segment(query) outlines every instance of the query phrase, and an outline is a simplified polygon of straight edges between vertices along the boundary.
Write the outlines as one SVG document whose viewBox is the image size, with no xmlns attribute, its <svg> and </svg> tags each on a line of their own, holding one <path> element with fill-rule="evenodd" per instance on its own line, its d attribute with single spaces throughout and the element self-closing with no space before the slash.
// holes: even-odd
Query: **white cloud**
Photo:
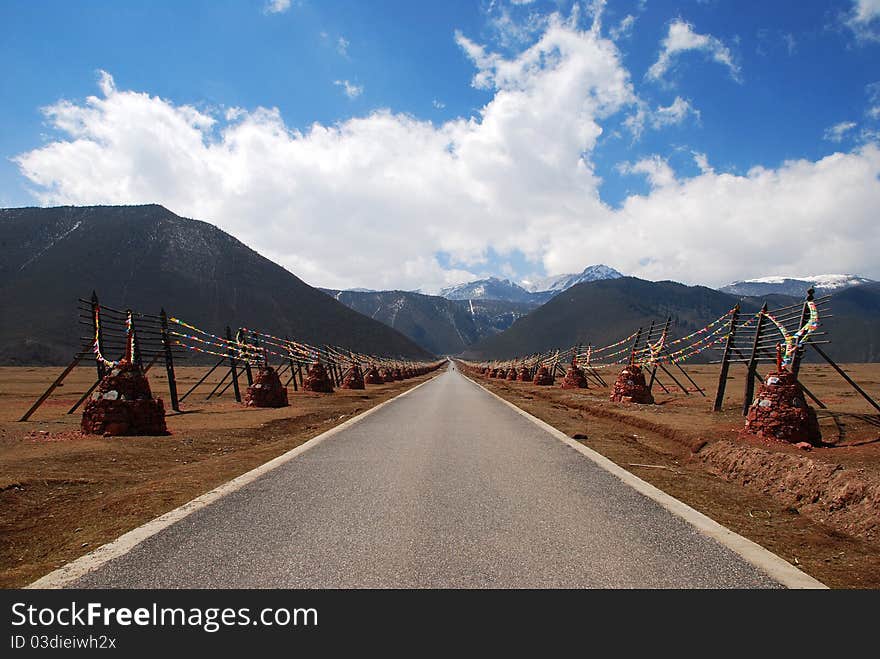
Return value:
<svg viewBox="0 0 880 659">
<path fill-rule="evenodd" d="M 872 120 L 876 120 L 880 119 L 880 81 L 867 84 L 865 90 L 869 100 L 870 105 L 865 114 Z"/>
<path fill-rule="evenodd" d="M 796 39 L 793 34 L 789 33 L 782 34 L 782 38 L 786 46 L 788 54 L 791 55 L 795 54 L 797 50 L 797 43 Z"/>
<path fill-rule="evenodd" d="M 842 141 L 846 135 L 848 133 L 858 125 L 854 122 L 850 121 L 843 121 L 825 130 L 823 137 L 825 140 L 838 143 Z"/>
<path fill-rule="evenodd" d="M 361 95 L 364 89 L 362 85 L 357 85 L 347 80 L 334 80 L 334 85 L 342 87 L 346 96 L 351 99 L 353 99 Z"/>
<path fill-rule="evenodd" d="M 843 16 L 843 23 L 851 29 L 859 41 L 880 41 L 880 0 L 853 0 L 851 11 Z"/>
<path fill-rule="evenodd" d="M 666 107 L 658 107 L 652 118 L 652 122 L 655 128 L 660 128 L 668 126 L 680 124 L 690 115 L 694 115 L 699 119 L 700 115 L 699 111 L 695 109 L 689 100 L 684 99 L 677 95 L 672 104 Z"/>
<path fill-rule="evenodd" d="M 636 20 L 636 16 L 629 14 L 623 18 L 618 25 L 609 30 L 610 37 L 615 41 L 618 41 L 624 38 L 628 38 L 632 34 L 632 30 Z"/>
<path fill-rule="evenodd" d="M 648 70 L 647 77 L 654 80 L 661 80 L 666 73 L 673 67 L 680 54 L 689 51 L 703 51 L 710 55 L 714 61 L 727 67 L 734 80 L 741 81 L 741 72 L 730 50 L 717 38 L 711 35 L 696 33 L 692 25 L 680 19 L 676 19 L 670 24 L 668 33 L 661 44 L 662 48 L 657 60 Z"/>
<path fill-rule="evenodd" d="M 340 36 L 337 41 L 336 48 L 338 53 L 346 58 L 348 55 L 348 49 L 350 42 L 344 38 L 345 37 Z"/>
<path fill-rule="evenodd" d="M 264 8 L 265 13 L 282 13 L 287 11 L 291 6 L 291 0 L 268 0 Z"/>
<path fill-rule="evenodd" d="M 602 202 L 592 156 L 604 122 L 640 104 L 614 42 L 555 16 L 537 42 L 513 57 L 503 57 L 459 34 L 457 40 L 476 66 L 475 80 L 491 93 L 477 117 L 453 119 L 439 124 L 383 109 L 331 125 L 316 123 L 300 132 L 287 126 L 277 108 L 238 109 L 226 118 L 144 93 L 118 89 L 108 75 L 101 79 L 102 95 L 79 101 L 61 100 L 45 110 L 48 123 L 62 135 L 15 159 L 41 204 L 160 203 L 183 215 L 211 221 L 312 284 L 342 288 L 354 286 L 435 290 L 484 270 L 490 248 L 505 262 L 515 249 L 546 272 L 575 272 L 588 263 L 610 263 L 622 271 L 645 277 L 717 285 L 763 272 L 837 270 L 879 277 L 876 208 L 880 206 L 880 149 L 874 142 L 812 162 L 798 159 L 773 169 L 755 168 L 744 175 L 713 171 L 703 156 L 700 175 L 681 179 L 661 156 L 645 157 L 621 170 L 647 176 L 652 188 L 646 195 L 628 197 L 617 210 Z M 440 266 L 436 253 L 448 254 L 451 267 Z"/>
<path fill-rule="evenodd" d="M 446 106 L 446 104 L 436 99 L 433 99 L 432 102 L 433 107 L 437 109 L 444 109 Z"/>
</svg>

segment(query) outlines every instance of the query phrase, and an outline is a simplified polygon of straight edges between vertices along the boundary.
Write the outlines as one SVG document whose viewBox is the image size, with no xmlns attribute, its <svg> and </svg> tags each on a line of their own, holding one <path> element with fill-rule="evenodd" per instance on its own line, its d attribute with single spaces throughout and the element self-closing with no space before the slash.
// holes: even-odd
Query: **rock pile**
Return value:
<svg viewBox="0 0 880 659">
<path fill-rule="evenodd" d="M 321 362 L 317 361 L 311 365 L 303 382 L 302 386 L 304 391 L 323 393 L 333 393 L 334 389 L 333 384 L 325 368 Z"/>
<path fill-rule="evenodd" d="M 161 435 L 168 434 L 165 422 L 165 412 L 162 400 L 153 398 L 146 376 L 138 365 L 123 361 L 112 369 L 102 379 L 84 408 L 81 424 L 82 432 L 89 434 L 100 434 L 113 436 L 128 435 Z"/>
<path fill-rule="evenodd" d="M 630 364 L 621 371 L 613 387 L 610 400 L 614 402 L 629 402 L 643 404 L 654 404 L 654 399 L 646 383 L 644 374 L 640 366 L 634 364 Z"/>
<path fill-rule="evenodd" d="M 515 381 L 517 378 L 517 371 L 515 367 L 511 366 L 507 371 L 506 375 L 506 379 L 510 381 Z"/>
<path fill-rule="evenodd" d="M 538 369 L 532 381 L 534 385 L 545 386 L 553 385 L 555 380 L 545 365 L 541 365 Z"/>
<path fill-rule="evenodd" d="M 757 392 L 755 399 L 749 409 L 744 431 L 765 438 L 775 439 L 791 443 L 807 442 L 816 445 L 822 437 L 815 410 L 806 403 L 803 390 L 795 375 L 781 368 L 767 376 Z"/>
<path fill-rule="evenodd" d="M 573 359 L 572 362 L 567 371 L 564 379 L 561 385 L 561 388 L 566 389 L 571 389 L 588 388 L 588 382 L 583 370 L 578 367 L 576 360 Z"/>
<path fill-rule="evenodd" d="M 252 384 L 248 386 L 245 398 L 245 404 L 250 407 L 273 408 L 289 406 L 287 389 L 283 386 L 277 373 L 273 367 L 267 365 L 259 367 Z"/>
<path fill-rule="evenodd" d="M 521 366 L 518 373 L 517 380 L 522 382 L 526 382 L 531 381 L 531 374 L 529 369 L 525 366 Z"/>
<path fill-rule="evenodd" d="M 358 364 L 354 364 L 346 372 L 340 385 L 340 389 L 361 390 L 365 389 L 365 378 Z"/>
<path fill-rule="evenodd" d="M 375 365 L 371 365 L 364 377 L 364 382 L 367 384 L 375 385 L 384 383 L 384 379 Z"/>
</svg>

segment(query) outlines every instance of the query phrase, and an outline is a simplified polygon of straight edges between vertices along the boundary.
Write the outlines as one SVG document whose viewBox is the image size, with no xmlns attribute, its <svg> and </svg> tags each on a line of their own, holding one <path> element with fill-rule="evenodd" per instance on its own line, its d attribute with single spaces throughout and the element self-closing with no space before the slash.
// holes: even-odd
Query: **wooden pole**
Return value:
<svg viewBox="0 0 880 659">
<path fill-rule="evenodd" d="M 62 382 L 67 376 L 77 365 L 82 359 L 82 355 L 77 355 L 72 361 L 47 389 L 18 421 L 23 422 L 27 421 L 30 417 Z"/>
<path fill-rule="evenodd" d="M 752 349 L 747 365 L 747 373 L 744 391 L 742 415 L 746 417 L 754 395 L 754 382 L 755 378 L 760 379 L 757 375 L 757 364 L 759 348 L 759 343 L 762 337 L 762 332 L 766 313 L 768 309 L 768 305 L 765 301 L 759 313 L 755 331 Z"/>
<path fill-rule="evenodd" d="M 824 359 L 875 409 L 880 413 L 880 405 L 872 398 L 855 382 L 821 349 L 816 344 L 808 343 L 814 350 L 818 352 L 820 356 Z"/>
<path fill-rule="evenodd" d="M 99 350 L 103 355 L 103 334 L 98 321 L 100 306 L 96 293 L 94 289 L 91 298 L 92 317 L 93 327 L 93 335 L 97 337 L 97 341 Z M 105 369 L 104 365 L 101 361 L 96 359 L 97 376 L 99 380 L 103 379 L 105 373 Z"/>
<path fill-rule="evenodd" d="M 654 364 L 648 386 L 649 391 L 651 391 L 655 380 L 658 368 L 657 364 Z M 661 335 L 661 341 L 666 336 L 671 320 L 671 316 L 667 316 L 663 331 Z"/>
<path fill-rule="evenodd" d="M 227 358 L 221 358 L 208 372 L 179 399 L 181 403 L 184 400 L 199 386 L 221 365 L 225 362 Z"/>
<path fill-rule="evenodd" d="M 643 328 L 639 327 L 632 345 L 629 363 L 632 364 L 634 361 L 636 350 L 641 337 L 642 329 Z"/>
<path fill-rule="evenodd" d="M 250 354 L 246 347 L 245 352 L 244 368 L 248 385 L 249 386 L 253 384 L 253 379 L 250 362 Z M 245 346 L 249 346 L 248 336 L 248 332 L 242 328 L 239 328 L 239 333 Z M 238 334 L 236 338 L 238 340 Z"/>
<path fill-rule="evenodd" d="M 226 337 L 230 345 L 228 345 L 228 350 L 230 366 L 230 373 L 232 380 L 235 399 L 237 402 L 241 402 L 241 397 L 236 366 L 236 361 L 233 349 L 231 344 L 232 340 L 232 336 L 230 327 L 226 325 Z"/>
<path fill-rule="evenodd" d="M 800 322 L 796 331 L 805 325 L 810 315 L 810 311 L 808 303 L 814 300 L 814 289 L 811 287 L 807 292 L 806 300 L 804 304 L 800 320 Z M 797 348 L 793 357 L 792 366 L 792 372 L 796 379 L 799 373 L 800 365 L 804 349 L 802 345 L 801 347 Z"/>
<path fill-rule="evenodd" d="M 735 336 L 736 323 L 739 317 L 740 305 L 737 304 L 730 319 L 729 328 L 721 363 L 721 369 L 716 396 L 713 406 L 713 411 L 717 412 L 721 410 L 726 389 L 727 380 L 729 371 L 731 349 Z"/>
<path fill-rule="evenodd" d="M 169 391 L 171 406 L 174 411 L 180 411 L 176 381 L 173 361 L 173 357 L 168 330 L 168 324 L 167 315 L 163 307 L 160 312 L 161 334 Z"/>
</svg>

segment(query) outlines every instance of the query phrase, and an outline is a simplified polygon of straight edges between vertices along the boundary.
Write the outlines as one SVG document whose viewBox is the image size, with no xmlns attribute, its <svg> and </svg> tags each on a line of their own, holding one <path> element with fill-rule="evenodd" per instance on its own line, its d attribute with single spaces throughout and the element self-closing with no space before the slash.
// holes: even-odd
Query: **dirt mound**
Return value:
<svg viewBox="0 0 880 659">
<path fill-rule="evenodd" d="M 735 443 L 725 440 L 706 445 L 695 457 L 705 464 L 708 471 L 728 481 L 760 490 L 805 514 L 842 532 L 873 542 L 880 542 L 880 482 L 852 469 L 845 469 L 841 465 Z"/>
</svg>

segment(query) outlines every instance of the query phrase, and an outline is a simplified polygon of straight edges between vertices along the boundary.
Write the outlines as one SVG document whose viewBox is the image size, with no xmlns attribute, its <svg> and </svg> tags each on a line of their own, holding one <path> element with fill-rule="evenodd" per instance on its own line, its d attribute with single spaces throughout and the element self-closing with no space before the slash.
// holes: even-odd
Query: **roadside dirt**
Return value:
<svg viewBox="0 0 880 659">
<path fill-rule="evenodd" d="M 58 368 L 6 368 L 0 368 L 0 587 L 20 587 L 136 527 L 297 446 L 340 423 L 436 375 L 440 371 L 403 381 L 369 386 L 363 391 L 337 390 L 334 394 L 290 393 L 290 407 L 275 409 L 245 408 L 234 401 L 229 390 L 221 399 L 204 400 L 218 378 L 214 376 L 183 404 L 184 413 L 168 413 L 167 420 L 170 436 L 109 438 L 82 435 L 79 431 L 80 412 L 65 414 L 94 379 L 94 368 L 77 368 L 29 422 L 16 421 L 62 369 Z M 180 392 L 185 392 L 207 369 L 186 366 L 177 370 Z M 165 374 L 157 369 L 148 374 L 154 394 L 167 400 Z"/>
<path fill-rule="evenodd" d="M 722 412 L 710 411 L 719 377 L 718 366 L 693 366 L 686 370 L 706 393 L 704 398 L 681 375 L 677 376 L 692 391 L 686 396 L 667 377 L 660 380 L 673 392 L 668 394 L 655 385 L 656 406 L 610 403 L 610 390 L 591 382 L 588 390 L 563 390 L 557 385 L 550 388 L 468 374 L 480 384 L 602 454 L 629 471 L 744 536 L 771 550 L 832 588 L 880 588 L 880 416 L 829 367 L 805 365 L 800 379 L 830 410 L 817 410 L 824 443 L 808 452 L 783 443 L 740 437 L 744 422 L 741 412 L 744 372 L 731 371 Z M 880 396 L 880 364 L 845 365 L 846 371 L 870 393 Z M 601 375 L 611 385 L 616 374 L 605 371 Z"/>
</svg>

